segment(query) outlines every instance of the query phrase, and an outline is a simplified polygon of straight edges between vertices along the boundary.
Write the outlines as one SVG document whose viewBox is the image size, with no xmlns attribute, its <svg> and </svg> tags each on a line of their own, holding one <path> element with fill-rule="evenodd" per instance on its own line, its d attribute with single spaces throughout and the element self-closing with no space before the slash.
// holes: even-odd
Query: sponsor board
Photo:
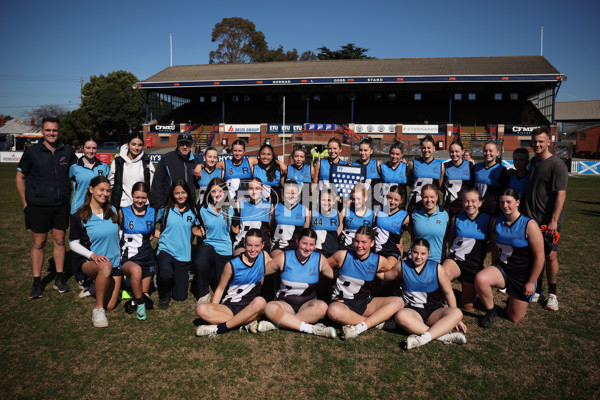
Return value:
<svg viewBox="0 0 600 400">
<path fill-rule="evenodd" d="M 296 124 L 276 125 L 270 124 L 268 125 L 267 126 L 267 133 L 287 133 L 292 132 L 294 133 L 303 131 L 304 127 L 302 124 Z"/>
<path fill-rule="evenodd" d="M 225 127 L 225 132 L 228 133 L 260 133 L 261 129 L 261 125 L 259 124 L 226 124 Z"/>
<path fill-rule="evenodd" d="M 158 124 L 154 125 L 150 125 L 149 128 L 148 132 L 151 133 L 179 133 L 179 124 L 167 124 L 159 125 L 161 124 Z"/>
<path fill-rule="evenodd" d="M 515 135 L 531 135 L 532 132 L 536 129 L 540 128 L 542 126 L 521 126 L 509 125 L 505 125 L 504 130 L 504 134 Z M 524 140 L 530 139 L 530 136 L 525 139 Z"/>
<path fill-rule="evenodd" d="M 439 125 L 432 125 L 426 124 L 428 125 L 422 124 L 424 125 L 402 125 L 402 134 L 439 134 Z"/>
<path fill-rule="evenodd" d="M 0 152 L 0 161 L 3 162 L 11 162 L 18 163 L 21 159 L 23 152 L 21 151 L 17 151 L 13 152 L 3 151 L 4 152 Z"/>
<path fill-rule="evenodd" d="M 338 125 L 334 124 L 323 124 L 309 123 L 304 125 L 305 126 L 305 130 L 312 131 L 316 130 L 325 131 L 338 131 L 339 129 Z"/>
<path fill-rule="evenodd" d="M 396 125 L 382 124 L 355 124 L 354 129 L 355 133 L 378 133 L 391 134 L 396 132 Z"/>
</svg>

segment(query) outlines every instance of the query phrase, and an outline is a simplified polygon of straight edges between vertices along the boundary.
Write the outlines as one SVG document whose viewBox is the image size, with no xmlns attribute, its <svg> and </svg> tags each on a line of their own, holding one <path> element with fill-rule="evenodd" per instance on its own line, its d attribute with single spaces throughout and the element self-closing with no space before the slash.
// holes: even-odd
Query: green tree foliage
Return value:
<svg viewBox="0 0 600 400">
<path fill-rule="evenodd" d="M 133 89 L 133 85 L 139 80 L 133 73 L 120 70 L 111 72 L 107 75 L 94 76 L 90 77 L 90 81 L 83 86 L 82 91 L 83 96 L 81 109 L 89 115 L 103 140 L 108 132 L 124 133 L 141 129 L 145 116 L 145 102 L 141 93 Z"/>
<path fill-rule="evenodd" d="M 255 55 L 268 50 L 267 43 L 264 35 L 261 31 L 257 31 L 254 23 L 248 20 L 236 16 L 231 18 L 225 18 L 220 22 L 216 24 L 212 32 L 211 41 L 218 43 L 217 51 L 211 51 L 209 55 L 209 63 L 247 63 L 255 61 Z"/>
<path fill-rule="evenodd" d="M 260 52 L 255 53 L 254 62 L 263 62 L 286 61 L 298 61 L 298 54 L 296 49 L 289 51 L 284 51 L 283 46 L 280 45 L 277 49 L 266 49 Z"/>
<path fill-rule="evenodd" d="M 65 142 L 71 145 L 76 146 L 82 145 L 87 138 L 95 136 L 97 131 L 93 119 L 83 110 L 80 108 L 67 113 L 60 121 L 61 135 L 61 139 Z"/>
<path fill-rule="evenodd" d="M 310 50 L 307 50 L 300 55 L 299 60 L 300 61 L 309 61 L 318 60 L 318 58 L 316 54 Z"/>
<path fill-rule="evenodd" d="M 350 59 L 372 59 L 375 57 L 370 57 L 365 54 L 369 49 L 358 47 L 353 43 L 349 43 L 344 45 L 338 50 L 331 50 L 325 46 L 318 48 L 320 52 L 316 57 L 320 60 L 327 60 Z"/>
</svg>

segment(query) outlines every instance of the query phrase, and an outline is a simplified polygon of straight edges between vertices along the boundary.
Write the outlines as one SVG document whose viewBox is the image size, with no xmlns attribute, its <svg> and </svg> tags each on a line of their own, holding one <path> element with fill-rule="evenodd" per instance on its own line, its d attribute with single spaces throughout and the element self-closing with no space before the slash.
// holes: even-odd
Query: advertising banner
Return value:
<svg viewBox="0 0 600 400">
<path fill-rule="evenodd" d="M 536 129 L 541 127 L 539 126 L 523 126 L 509 125 L 505 125 L 504 130 L 504 134 L 525 135 L 529 135 Z"/>
<path fill-rule="evenodd" d="M 329 131 L 338 131 L 339 129 L 338 125 L 334 124 L 323 124 L 307 123 L 309 124 L 305 124 L 305 130 L 314 131 L 314 130 Z"/>
<path fill-rule="evenodd" d="M 292 132 L 294 133 L 303 131 L 303 125 L 301 124 L 294 124 L 278 125 L 274 125 L 271 124 L 267 125 L 267 133 L 288 133 Z"/>
<path fill-rule="evenodd" d="M 150 125 L 149 128 L 149 132 L 152 133 L 179 133 L 179 124 L 165 124 L 163 125 L 157 124 L 155 125 Z"/>
<path fill-rule="evenodd" d="M 260 133 L 261 124 L 226 124 L 225 127 L 225 132 L 228 133 Z"/>
<path fill-rule="evenodd" d="M 20 151 L 11 152 L 3 151 L 5 152 L 0 152 L 0 161 L 3 162 L 11 162 L 18 163 L 20 160 L 24 152 Z"/>
<path fill-rule="evenodd" d="M 375 133 L 392 134 L 396 132 L 396 125 L 382 124 L 356 124 L 354 128 L 355 133 Z"/>
<path fill-rule="evenodd" d="M 402 130 L 403 134 L 436 134 L 440 133 L 439 130 L 439 125 L 434 125 L 424 124 L 422 125 L 403 125 Z M 444 133 L 446 132 L 441 132 Z"/>
</svg>

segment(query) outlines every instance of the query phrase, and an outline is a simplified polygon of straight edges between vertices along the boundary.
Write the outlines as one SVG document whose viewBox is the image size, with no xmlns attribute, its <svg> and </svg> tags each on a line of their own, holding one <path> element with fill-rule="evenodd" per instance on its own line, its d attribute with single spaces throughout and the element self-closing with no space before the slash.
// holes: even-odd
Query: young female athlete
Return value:
<svg viewBox="0 0 600 400">
<path fill-rule="evenodd" d="M 527 191 L 527 187 L 529 182 L 529 172 L 528 168 L 529 160 L 529 153 L 527 149 L 523 148 L 518 148 L 513 153 L 513 164 L 515 168 L 508 171 L 510 176 L 508 186 L 508 188 L 512 188 L 518 192 L 520 196 L 521 205 L 523 205 Z"/>
<path fill-rule="evenodd" d="M 448 230 L 449 220 L 449 216 L 447 212 L 439 208 L 438 203 L 438 187 L 432 184 L 426 184 L 421 188 L 422 207 L 415 210 L 410 216 L 410 222 L 408 228 L 411 238 L 411 242 L 418 238 L 425 238 L 431 246 L 430 249 L 429 258 L 434 261 L 439 263 L 444 257 L 444 246 Z"/>
<path fill-rule="evenodd" d="M 384 323 L 403 307 L 403 300 L 399 297 L 371 297 L 371 285 L 376 276 L 383 278 L 385 272 L 389 271 L 392 267 L 385 258 L 372 252 L 375 234 L 373 228 L 366 226 L 362 226 L 357 231 L 353 241 L 353 250 L 340 250 L 327 260 L 332 268 L 340 268 L 332 297 L 332 301 L 327 310 L 327 315 L 332 321 L 343 325 L 343 334 L 345 339 L 351 339 L 373 327 L 381 329 Z"/>
<path fill-rule="evenodd" d="M 129 138 L 128 143 L 122 145 L 120 149 L 119 154 L 111 163 L 109 179 L 112 187 L 111 198 L 111 204 L 117 208 L 124 207 L 133 204 L 133 199 L 131 198 L 132 188 L 135 183 L 142 181 L 151 186 L 154 174 L 155 168 L 148 155 L 143 152 L 144 142 L 143 134 L 139 133 L 134 133 Z"/>
<path fill-rule="evenodd" d="M 108 176 L 111 168 L 105 163 L 96 158 L 97 148 L 98 143 L 96 138 L 89 138 L 84 141 L 83 150 L 84 155 L 74 164 L 69 168 L 69 176 L 73 183 L 73 193 L 70 214 L 75 214 L 79 208 L 83 205 L 91 180 L 97 176 Z M 72 257 L 72 271 L 80 289 L 84 289 L 85 281 L 85 276 L 81 270 L 81 262 L 77 257 Z"/>
<path fill-rule="evenodd" d="M 204 242 L 199 245 L 195 256 L 194 267 L 195 274 L 193 282 L 194 292 L 200 302 L 210 303 L 210 296 L 209 287 L 214 291 L 219 283 L 225 264 L 232 259 L 233 255 L 231 233 L 238 233 L 239 227 L 232 226 L 234 211 L 233 206 L 229 206 L 225 196 L 226 185 L 221 178 L 213 178 L 208 185 L 199 212 L 202 223 L 201 234 L 204 238 Z"/>
<path fill-rule="evenodd" d="M 503 215 L 496 221 L 491 239 L 492 244 L 497 246 L 499 254 L 494 263 L 478 273 L 475 279 L 475 289 L 487 313 L 479 319 L 479 326 L 490 329 L 498 316 L 494 304 L 492 288 L 505 288 L 508 295 L 507 315 L 509 320 L 516 323 L 522 321 L 526 313 L 528 304 L 535 293 L 536 283 L 544 265 L 544 246 L 542 234 L 536 222 L 522 215 L 519 211 L 520 202 L 518 193 L 513 189 L 507 189 L 500 195 L 500 208 Z"/>
<path fill-rule="evenodd" d="M 255 177 L 250 179 L 248 186 L 249 200 L 243 199 L 236 202 L 235 216 L 232 222 L 232 227 L 236 233 L 233 244 L 236 256 L 245 251 L 245 239 L 247 232 L 251 229 L 259 229 L 263 236 L 263 242 L 266 248 L 270 248 L 270 235 L 273 218 L 273 205 L 262 198 L 263 187 L 261 179 Z"/>
<path fill-rule="evenodd" d="M 449 238 L 450 248 L 448 257 L 442 264 L 450 280 L 460 278 L 462 287 L 461 302 L 463 308 L 470 311 L 473 307 L 476 297 L 474 285 L 475 276 L 482 270 L 488 244 L 494 224 L 494 219 L 488 214 L 480 212 L 482 202 L 479 193 L 474 189 L 469 189 L 463 193 L 463 203 L 464 211 L 452 217 L 449 229 Z"/>
<path fill-rule="evenodd" d="M 315 173 L 313 176 L 313 183 L 318 183 L 318 189 L 321 190 L 325 186 L 331 186 L 330 181 L 330 174 L 331 166 L 335 164 L 346 165 L 348 163 L 340 159 L 340 155 L 342 151 L 341 141 L 336 138 L 331 138 L 328 142 L 327 146 L 328 150 L 328 158 L 318 161 L 315 167 Z"/>
<path fill-rule="evenodd" d="M 339 250 L 339 237 L 342 231 L 341 214 L 334 206 L 336 202 L 333 191 L 330 187 L 326 186 L 319 192 L 319 209 L 313 208 L 311 215 L 311 221 L 310 228 L 316 232 L 317 237 L 315 250 L 326 257 L 330 257 L 334 253 Z"/>
<path fill-rule="evenodd" d="M 199 217 L 194 205 L 188 184 L 182 178 L 173 182 L 165 205 L 157 211 L 157 226 L 155 230 L 155 235 L 158 239 L 157 257 L 158 265 L 158 271 L 157 280 L 159 296 L 158 308 L 163 309 L 168 309 L 171 298 L 180 301 L 187 299 L 189 269 L 191 258 L 191 248 L 192 234 L 196 236 L 202 236 Z"/>
<path fill-rule="evenodd" d="M 301 196 L 305 187 L 310 196 L 312 179 L 315 173 L 315 168 L 306 163 L 307 152 L 304 146 L 297 144 L 293 146 L 292 155 L 292 163 L 287 166 L 286 180 L 294 180 L 300 185 Z"/>
<path fill-rule="evenodd" d="M 279 202 L 281 194 L 282 178 L 285 176 L 280 166 L 275 158 L 273 147 L 267 144 L 263 144 L 259 150 L 259 157 L 255 159 L 250 160 L 250 164 L 253 170 L 252 176 L 260 179 L 263 184 L 263 199 L 269 201 L 273 204 L 277 204 Z"/>
<path fill-rule="evenodd" d="M 367 207 L 368 197 L 366 186 L 359 181 L 352 190 L 351 195 L 351 206 L 343 209 L 341 213 L 343 224 L 342 236 L 341 237 L 340 242 L 343 248 L 347 250 L 353 250 L 353 242 L 356 231 L 363 226 L 368 226 L 372 228 L 375 214 L 372 208 Z"/>
<path fill-rule="evenodd" d="M 280 328 L 284 328 L 334 339 L 337 335 L 335 328 L 316 323 L 324 318 L 328 307 L 326 302 L 317 299 L 317 285 L 321 274 L 333 279 L 333 272 L 324 256 L 314 251 L 317 237 L 316 232 L 308 228 L 303 228 L 299 235 L 298 248 L 280 254 L 269 262 L 266 267 L 266 274 L 280 273 L 281 283 L 276 295 L 276 300 L 268 302 L 265 309 L 265 314 L 268 319 L 258 322 L 257 331 L 264 332 Z"/>
<path fill-rule="evenodd" d="M 380 255 L 389 259 L 388 261 L 395 264 L 395 261 L 402 257 L 402 235 L 409 225 L 410 218 L 407 212 L 403 210 L 404 199 L 403 196 L 405 192 L 400 185 L 392 185 L 389 189 L 387 196 L 387 203 L 385 207 L 377 213 L 375 220 L 376 244 L 375 251 Z"/>
<path fill-rule="evenodd" d="M 196 328 L 196 336 L 208 336 L 214 338 L 218 334 L 225 333 L 242 325 L 249 331 L 255 333 L 257 329 L 257 320 L 264 311 L 266 306 L 266 300 L 259 295 L 265 272 L 265 265 L 272 259 L 263 249 L 264 245 L 261 231 L 257 229 L 250 229 L 245 238 L 245 252 L 225 264 L 219 285 L 216 289 L 211 303 L 202 303 L 197 305 L 197 312 L 200 317 L 211 325 L 201 325 Z"/>
<path fill-rule="evenodd" d="M 122 231 L 121 246 L 121 266 L 122 274 L 130 278 L 133 297 L 129 310 L 126 303 L 126 310 L 135 311 L 138 320 L 146 320 L 146 309 L 152 307 L 152 302 L 148 294 L 152 278 L 155 274 L 156 262 L 154 251 L 150 242 L 154 234 L 155 216 L 155 209 L 146 205 L 151 186 L 141 181 L 133 185 L 131 194 L 133 201 L 133 205 L 124 207 L 119 210 L 119 219 Z"/>
<path fill-rule="evenodd" d="M 463 160 L 464 148 L 462 143 L 459 141 L 451 144 L 449 148 L 450 161 L 444 162 L 445 176 L 444 174 L 443 187 L 444 207 L 451 215 L 455 215 L 463 211 L 463 194 L 474 186 L 474 165 L 467 161 Z"/>
<path fill-rule="evenodd" d="M 446 344 L 466 344 L 466 339 L 460 331 L 466 332 L 466 327 L 462 322 L 462 313 L 457 306 L 451 283 L 442 266 L 438 263 L 429 259 L 429 243 L 424 238 L 418 238 L 411 245 L 411 258 L 397 263 L 393 270 L 385 274 L 385 279 L 392 279 L 401 278 L 402 293 L 405 307 L 398 312 L 395 317 L 397 324 L 410 334 L 406 341 L 406 349 L 408 350 L 422 346 L 433 340 L 438 340 Z M 449 307 L 444 307 L 443 301 L 445 297 Z M 454 328 L 460 332 L 449 333 Z"/>
<path fill-rule="evenodd" d="M 223 160 L 217 163 L 216 168 L 223 169 L 223 179 L 227 184 L 229 192 L 229 197 L 230 201 L 235 201 L 237 198 L 239 190 L 245 190 L 247 186 L 247 182 L 252 176 L 252 169 L 249 161 L 245 156 L 245 149 L 246 145 L 244 141 L 238 139 L 233 142 L 231 149 L 232 159 Z"/>
<path fill-rule="evenodd" d="M 204 158 L 205 162 L 201 168 L 200 178 L 198 180 L 199 191 L 198 194 L 198 203 L 199 207 L 202 204 L 206 190 L 210 182 L 215 178 L 223 178 L 223 169 L 217 167 L 218 161 L 218 153 L 217 149 L 211 146 L 212 147 L 207 147 L 204 153 Z"/>
<path fill-rule="evenodd" d="M 284 183 L 284 197 L 283 201 L 275 206 L 274 211 L 274 216 L 275 228 L 273 236 L 273 245 L 270 256 L 275 257 L 282 252 L 296 249 L 299 231 L 303 228 L 309 227 L 311 220 L 311 214 L 309 209 L 299 202 L 299 188 L 297 182 L 289 180 Z"/>
<path fill-rule="evenodd" d="M 382 199 L 385 199 L 392 185 L 396 185 L 400 187 L 403 200 L 407 199 L 407 166 L 403 159 L 403 144 L 400 140 L 395 139 L 390 148 L 389 153 L 389 160 L 385 163 L 380 164 L 381 178 L 382 182 L 380 191 Z M 400 206 L 404 209 L 406 205 L 404 203 Z"/>
<path fill-rule="evenodd" d="M 370 194 L 371 199 L 376 201 L 375 197 L 373 193 L 373 188 L 377 187 L 381 180 L 380 171 L 380 162 L 371 158 L 374 151 L 372 138 L 367 137 L 367 138 L 362 139 L 359 145 L 359 159 L 352 163 L 352 165 L 356 165 L 363 166 L 365 169 L 364 183 Z"/>
<path fill-rule="evenodd" d="M 421 188 L 427 184 L 433 184 L 438 189 L 442 186 L 445 171 L 443 163 L 439 160 L 434 158 L 435 145 L 432 135 L 428 135 L 420 141 L 421 151 L 421 157 L 414 160 L 409 163 L 407 169 L 408 181 L 412 189 L 409 196 L 408 203 L 408 211 L 410 215 L 416 209 L 420 208 L 422 204 L 421 193 Z"/>
<path fill-rule="evenodd" d="M 81 258 L 83 274 L 91 278 L 95 278 L 96 296 L 96 305 L 92 312 L 92 322 L 95 327 L 107 327 L 108 323 L 105 312 L 105 308 L 109 311 L 115 308 L 118 298 L 122 277 L 120 266 L 120 253 L 118 215 L 115 208 L 109 204 L 110 184 L 107 178 L 103 176 L 97 176 L 90 181 L 83 205 L 71 217 L 69 242 L 71 250 Z"/>
<path fill-rule="evenodd" d="M 496 161 L 499 155 L 499 148 L 496 142 L 490 141 L 485 144 L 483 153 L 484 157 L 484 161 L 475 165 L 474 171 L 475 179 L 475 187 L 479 192 L 483 200 L 481 211 L 491 215 L 499 215 L 500 211 L 499 204 L 499 195 L 508 186 L 509 177 L 506 168 Z"/>
</svg>

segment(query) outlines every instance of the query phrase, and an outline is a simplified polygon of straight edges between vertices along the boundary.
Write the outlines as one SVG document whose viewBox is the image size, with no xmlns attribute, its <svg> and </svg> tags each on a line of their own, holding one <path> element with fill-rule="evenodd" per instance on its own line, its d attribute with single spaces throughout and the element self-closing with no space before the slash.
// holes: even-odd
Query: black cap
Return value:
<svg viewBox="0 0 600 400">
<path fill-rule="evenodd" d="M 191 133 L 183 132 L 178 134 L 177 143 L 182 142 L 188 142 L 192 143 L 193 141 L 192 136 L 189 134 Z"/>
</svg>

